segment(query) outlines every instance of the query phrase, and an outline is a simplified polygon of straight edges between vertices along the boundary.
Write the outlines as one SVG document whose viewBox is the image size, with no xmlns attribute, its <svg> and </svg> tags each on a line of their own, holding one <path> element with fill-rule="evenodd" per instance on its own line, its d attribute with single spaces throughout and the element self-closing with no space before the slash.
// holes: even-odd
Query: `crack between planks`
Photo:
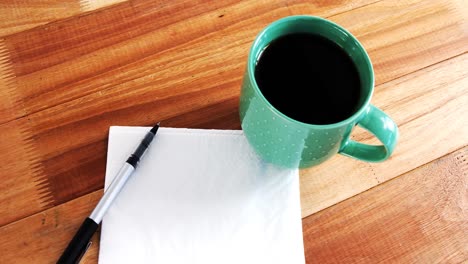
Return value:
<svg viewBox="0 0 468 264">
<path fill-rule="evenodd" d="M 45 200 L 44 204 L 45 210 L 35 213 L 34 215 L 56 207 L 67 203 L 84 196 L 85 196 L 90 194 L 98 190 L 93 190 L 81 196 L 56 205 L 54 207 L 50 207 L 54 205 L 53 199 L 51 199 L 51 193 L 49 189 L 49 183 L 47 178 L 44 175 L 36 177 L 36 183 L 41 192 L 41 196 Z M 374 188 L 386 183 L 414 170 L 418 169 L 418 168 L 434 161 L 441 158 L 449 155 L 466 147 L 466 145 L 454 151 L 433 159 L 412 169 L 397 176 L 387 181 L 385 181 L 364 191 L 366 192 Z M 452 59 L 466 54 L 466 52 L 461 54 L 445 59 L 437 63 L 429 65 L 418 70 L 408 73 L 397 78 L 384 83 L 390 82 L 397 79 L 414 73 L 432 66 Z M 313 213 L 314 214 L 326 209 L 330 207 L 345 201 L 353 197 L 362 193 L 362 192 L 346 198 L 346 199 L 335 204 L 324 208 L 318 211 Z M 28 217 L 32 216 L 32 215 L 22 218 L 18 219 L 13 222 L 6 224 L 14 223 Z M 43 173 L 40 168 L 36 169 L 37 173 Z M 302 218 L 304 219 L 313 214 L 310 214 Z M 33 165 L 41 167 L 41 164 L 35 164 Z M 27 146 L 33 149 L 35 149 L 31 146 Z M 30 154 L 33 151 L 28 151 Z M 468 167 L 466 164 L 463 165 Z M 27 133 L 26 131 L 22 133 Z"/>
<path fill-rule="evenodd" d="M 409 72 L 397 77 L 379 84 L 379 86 L 381 85 L 398 79 L 435 65 L 455 58 L 459 56 L 462 56 L 468 52 L 464 52 L 459 54 L 442 60 L 431 64 L 413 71 Z M 404 173 L 389 180 L 390 181 L 397 178 L 402 175 L 410 172 L 433 161 L 451 154 L 449 153 L 445 155 L 434 159 L 428 162 L 410 170 Z M 347 12 L 377 3 L 383 1 L 381 0 L 369 4 L 351 9 L 340 13 L 334 14 L 328 17 L 336 16 Z M 11 122 L 25 117 L 35 113 L 28 113 L 18 117 L 14 119 L 1 124 L 0 125 L 6 124 Z M 90 192 L 88 193 L 76 198 L 47 209 L 48 210 L 69 202 L 94 192 Z M 3 58 L 5 51 L 0 48 L 0 65 L 5 61 Z M 25 218 L 32 216 L 45 211 L 45 210 L 33 214 L 25 217 L 14 221 L 3 226 L 20 221 Z M 23 128 L 22 134 L 30 135 L 27 128 Z M 39 185 L 45 181 L 48 185 L 47 179 L 38 179 Z M 12 73 L 5 75 L 9 78 L 14 78 L 14 74 Z M 31 137 L 27 137 L 27 143 L 32 144 L 31 140 L 32 141 Z M 0 47 L 5 48 L 1 44 L 3 44 L 3 40 L 0 39 Z M 33 166 L 41 167 L 41 164 L 36 164 Z M 37 170 L 39 174 L 42 169 L 39 168 L 35 170 Z M 356 196 L 354 195 L 340 202 L 345 201 L 350 198 Z M 380 185 L 378 185 L 365 191 L 368 191 Z M 85 0 L 83 0 L 79 2 L 88 2 Z M 316 212 L 316 213 L 326 209 L 326 208 Z M 12 103 L 18 103 L 19 99 L 18 97 L 18 101 Z M 35 149 L 32 146 L 31 149 Z M 28 152 L 34 152 L 33 150 Z M 309 216 L 307 216 L 302 219 L 304 219 Z"/>
<path fill-rule="evenodd" d="M 429 164 L 434 161 L 443 158 L 447 157 L 454 154 L 458 152 L 463 152 L 464 149 L 468 147 L 468 145 L 464 146 L 444 155 L 427 162 L 421 165 L 399 175 L 378 185 L 372 187 L 360 193 L 354 195 L 350 197 L 332 205 L 313 213 L 306 216 L 302 217 L 302 220 L 304 220 L 308 217 L 314 214 L 318 213 L 338 204 L 342 203 L 354 197 L 363 193 L 368 192 L 374 189 L 390 182 L 402 176 Z M 0 229 L 4 228 L 22 221 L 35 216 L 47 212 L 45 211 L 53 210 L 68 203 L 71 203 L 78 199 L 80 199 L 86 196 L 91 196 L 97 193 L 103 192 L 103 188 L 99 188 L 99 189 L 92 191 L 70 200 L 64 203 L 59 204 L 41 211 L 35 213 L 16 220 L 12 222 L 6 224 L 0 227 Z M 468 157 L 461 153 L 454 156 L 454 161 L 457 165 L 468 168 Z M 464 161 L 457 161 L 458 157 L 460 160 L 460 157 L 464 158 Z"/>
<path fill-rule="evenodd" d="M 64 101 L 56 105 L 43 109 L 36 111 L 25 113 L 23 113 L 11 120 L 6 121 L 0 124 L 1 125 L 5 124 L 18 119 L 38 113 L 45 111 L 51 108 L 59 106 L 73 101 L 78 100 L 84 97 L 114 88 L 110 88 L 90 93 L 78 98 L 75 98 L 70 100 Z M 370 3 L 350 9 L 346 11 L 341 12 L 327 16 L 323 16 L 326 18 L 330 18 L 335 16 L 341 14 L 348 12 L 374 4 L 384 0 L 380 0 L 375 2 Z M 94 0 L 80 0 L 80 4 L 84 10 L 86 8 L 90 8 L 91 2 Z M 142 60 L 149 56 L 155 55 L 155 53 L 143 57 L 131 62 L 132 63 Z M 171 48 L 159 52 L 165 52 L 174 49 L 176 47 Z M 220 29 L 209 33 L 217 32 L 225 29 Z M 285 7 L 289 10 L 289 4 Z M 191 40 L 191 42 L 197 40 L 198 38 Z M 92 11 L 95 9 L 91 9 L 87 11 Z M 106 47 L 98 49 L 100 50 L 106 48 Z M 236 5 L 232 4 L 227 7 Z M 120 3 L 120 1 L 118 2 L 116 1 L 115 3 Z M 111 45 L 118 44 L 115 43 Z M 216 11 L 212 10 L 210 11 Z M 185 45 L 186 44 L 180 44 Z M 238 21 L 241 22 L 243 21 Z"/>
<path fill-rule="evenodd" d="M 88 193 L 81 196 L 75 198 L 64 203 L 50 207 L 41 211 L 39 211 L 30 215 L 20 218 L 12 222 L 0 226 L 0 230 L 4 228 L 6 228 L 10 226 L 26 220 L 33 217 L 37 216 L 37 215 L 46 213 L 47 211 L 51 211 L 58 208 L 58 207 L 66 205 L 68 203 L 70 203 L 78 199 L 80 199 L 86 196 L 91 196 L 95 194 L 96 193 L 103 192 L 103 188 L 100 188 L 100 189 L 92 191 Z"/>
<path fill-rule="evenodd" d="M 378 84 L 374 88 L 380 87 L 380 86 L 407 76 L 426 69 L 439 64 L 453 59 L 464 55 L 468 53 L 467 51 L 461 53 L 444 59 L 437 62 L 432 63 L 425 66 L 416 70 L 411 71 L 397 77 Z M 0 126 L 14 121 L 29 116 L 48 110 L 48 109 L 56 107 L 76 100 L 79 100 L 84 97 L 100 92 L 108 90 L 113 88 L 110 87 L 101 91 L 97 91 L 93 93 L 85 95 L 85 96 L 77 98 L 72 99 L 53 106 L 51 107 L 28 113 L 24 113 L 10 120 L 0 123 Z M 0 41 L 0 45 L 2 44 Z M 0 60 L 1 62 L 1 58 L 0 56 Z"/>
<path fill-rule="evenodd" d="M 302 217 L 302 221 L 309 217 L 320 212 L 337 205 L 343 203 L 352 198 L 362 194 L 370 191 L 374 189 L 385 185 L 401 177 L 414 171 L 435 161 L 449 156 L 455 154 L 453 161 L 455 165 L 459 166 L 463 170 L 465 174 L 468 174 L 468 157 L 463 154 L 464 150 L 468 152 L 468 145 L 465 145 L 459 148 L 458 148 L 453 151 L 439 157 L 433 159 L 427 162 L 405 172 L 386 181 L 381 182 L 381 183 L 374 186 L 359 193 L 353 195 L 347 198 L 332 205 L 328 206 L 306 216 Z M 457 161 L 457 157 L 461 157 L 459 156 L 464 157 L 465 160 L 461 162 Z"/>
<path fill-rule="evenodd" d="M 385 0 L 380 0 L 370 3 L 368 3 L 364 5 L 360 6 L 344 11 L 328 16 L 327 18 L 331 18 L 336 16 L 341 15 L 345 13 L 347 13 L 351 11 L 360 9 L 368 6 L 373 5 L 380 2 L 382 2 Z"/>
<path fill-rule="evenodd" d="M 27 163 L 27 167 L 35 186 L 34 190 L 35 194 L 39 196 L 39 202 L 42 208 L 47 208 L 53 205 L 53 197 L 49 187 L 49 182 L 44 172 L 40 158 L 40 157 L 34 145 L 33 137 L 34 133 L 30 130 L 27 122 L 18 122 L 17 132 L 20 136 L 20 140 L 23 148 Z M 3 84 L 9 98 L 11 106 L 11 110 L 15 113 L 19 112 L 22 107 L 22 101 L 16 91 L 14 70 L 10 61 L 9 52 L 4 42 L 4 39 L 0 39 L 0 80 Z"/>
</svg>

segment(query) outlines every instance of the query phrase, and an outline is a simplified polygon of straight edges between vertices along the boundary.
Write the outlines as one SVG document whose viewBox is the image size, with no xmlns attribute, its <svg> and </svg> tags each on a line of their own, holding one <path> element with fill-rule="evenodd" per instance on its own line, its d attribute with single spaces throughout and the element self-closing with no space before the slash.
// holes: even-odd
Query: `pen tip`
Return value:
<svg viewBox="0 0 468 264">
<path fill-rule="evenodd" d="M 156 134 L 157 131 L 159 127 L 161 122 L 158 122 L 150 131 L 151 133 Z"/>
</svg>

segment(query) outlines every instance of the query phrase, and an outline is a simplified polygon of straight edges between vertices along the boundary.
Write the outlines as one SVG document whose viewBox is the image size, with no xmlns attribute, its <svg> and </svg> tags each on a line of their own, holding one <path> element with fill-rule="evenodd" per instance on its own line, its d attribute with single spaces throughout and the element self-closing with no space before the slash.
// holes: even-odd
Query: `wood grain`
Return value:
<svg viewBox="0 0 468 264">
<path fill-rule="evenodd" d="M 69 19 L 52 23 L 3 38 L 3 64 L 9 75 L 1 76 L 9 83 L 1 91 L 7 95 L 0 97 L 0 121 L 10 132 L 22 135 L 18 140 L 30 142 L 35 154 L 30 154 L 27 149 L 18 149 L 20 156 L 34 156 L 34 163 L 28 160 L 18 160 L 23 168 L 40 165 L 42 173 L 34 176 L 26 170 L 19 171 L 12 170 L 6 171 L 3 177 L 19 177 L 26 180 L 32 178 L 48 184 L 49 195 L 43 199 L 52 204 L 58 204 L 103 187 L 107 130 L 110 125 L 148 125 L 163 119 L 166 126 L 206 128 L 240 128 L 237 113 L 239 87 L 248 48 L 258 30 L 275 19 L 290 14 L 287 4 L 278 3 L 225 1 L 208 5 L 190 1 L 171 2 L 131 1 Z M 14 210 L 0 209 L 3 216 L 0 224 L 4 224 L 44 209 L 31 204 L 20 215 Z M 349 10 L 367 2 L 360 0 L 351 5 L 321 6 L 319 11 L 329 15 Z M 4 203 L 14 204 L 16 199 L 24 199 L 13 191 L 12 196 L 2 197 Z M 8 141 L 5 137 L 5 146 L 11 146 L 22 142 Z M 10 154 L 0 152 L 0 158 Z"/>
<path fill-rule="evenodd" d="M 0 248 L 2 252 L 0 255 L 0 263 L 55 263 L 82 222 L 85 217 L 89 215 L 94 206 L 102 195 L 102 190 L 89 194 L 64 204 L 36 214 L 0 228 Z M 93 243 L 84 257 L 82 263 L 97 263 L 99 244 L 99 233 L 92 238 Z"/>
<path fill-rule="evenodd" d="M 1 102 L 0 109 L 0 120 L 13 120 L 17 117 L 25 116 L 25 113 L 21 105 L 21 99 L 17 96 L 15 80 L 15 76 L 12 65 L 10 59 L 8 50 L 5 45 L 4 41 L 0 38 L 0 98 Z"/>
<path fill-rule="evenodd" d="M 91 11 L 125 1 L 126 0 L 63 0 L 59 1 L 53 0 L 4 0 L 0 2 L 0 37 L 20 32 L 49 23 L 55 21 L 71 17 L 87 11 Z"/>
<path fill-rule="evenodd" d="M 468 259 L 468 187 L 468 148 L 464 148 L 407 173 L 396 179 L 388 182 L 330 208 L 303 219 L 303 226 L 305 249 L 307 263 L 372 263 L 381 262 L 406 263 L 410 262 L 429 263 L 459 263 Z M 34 262 L 35 263 L 51 263 L 58 258 L 84 217 L 88 215 L 103 193 L 99 190 L 16 222 L 0 228 L 0 248 L 5 249 L 0 256 L 0 263 L 10 263 L 14 260 L 18 263 Z M 83 263 L 96 263 L 99 249 L 97 236 Z"/>
<path fill-rule="evenodd" d="M 80 7 L 79 0 L 67 0 L 63 1 L 45 0 L 24 0 L 20 1 L 14 0 L 5 0 L 0 2 L 0 36 L 3 36 L 23 31 L 29 29 L 57 20 L 73 16 L 78 14 L 81 12 Z"/>
<path fill-rule="evenodd" d="M 113 125 L 149 125 L 161 119 L 168 126 L 214 128 L 239 128 L 236 103 L 248 48 L 256 33 L 268 23 L 280 17 L 291 14 L 293 3 L 267 5 L 262 2 L 218 2 L 212 5 L 202 5 L 192 1 L 164 5 L 160 2 L 135 1 L 126 2 L 83 16 L 50 24 L 5 38 L 4 43 L 9 55 L 9 62 L 14 78 L 12 91 L 18 99 L 13 103 L 21 109 L 16 114 L 25 115 L 18 120 L 28 133 L 24 137 L 30 138 L 43 170 L 39 180 L 47 183 L 51 194 L 45 199 L 59 204 L 102 187 L 105 161 L 105 148 L 108 126 Z M 445 38 L 445 28 L 434 27 L 430 34 L 440 39 L 439 44 L 443 49 L 436 49 L 420 24 L 409 23 L 422 7 L 418 1 L 398 2 L 389 4 L 375 3 L 332 16 L 331 19 L 342 24 L 358 36 L 364 36 L 364 42 L 375 62 L 372 51 L 381 46 L 380 39 L 388 39 L 386 32 L 351 19 L 363 16 L 362 8 L 368 13 L 378 12 L 379 16 L 367 18 L 391 28 L 405 25 L 404 36 L 391 35 L 396 38 L 386 46 L 391 53 L 376 62 L 385 65 L 395 63 L 393 57 L 403 53 L 416 59 L 400 67 L 406 70 L 384 74 L 386 67 L 376 68 L 376 74 L 394 78 L 465 51 L 465 36 L 459 23 L 460 15 L 453 10 L 451 1 L 430 1 L 427 5 L 441 10 L 439 19 L 446 19 L 449 30 L 455 37 Z M 340 183 L 341 175 L 326 178 L 335 170 L 323 169 L 303 172 L 303 198 L 309 208 L 323 208 L 380 183 L 367 175 L 373 175 L 370 165 L 345 159 L 351 180 L 345 185 L 348 191 L 316 198 L 314 185 L 331 186 L 330 182 Z M 402 173 L 438 156 L 423 156 L 421 162 L 407 163 Z M 21 217 L 14 211 L 5 211 L 4 224 Z M 409 44 L 423 47 L 412 55 L 405 50 Z M 453 149 L 453 145 L 443 145 L 437 155 L 442 155 Z M 427 23 L 434 22 L 428 14 L 419 18 Z M 405 87 L 401 86 L 392 98 L 398 99 Z M 398 104 L 386 109 L 391 113 L 398 112 Z M 43 209 L 32 206 L 25 209 L 33 213 Z M 332 6 L 338 13 L 347 9 L 341 6 Z M 397 119 L 397 123 L 409 122 L 411 117 Z M 10 120 L 3 120 L 3 126 L 12 126 Z M 432 56 L 419 56 L 424 49 Z M 331 188 L 323 188 L 320 193 L 326 194 Z M 16 175 L 10 170 L 5 175 Z M 376 100 L 381 89 L 377 87 Z M 5 203 L 14 201 L 14 195 Z M 418 85 L 421 92 L 426 86 Z M 410 107 L 420 108 L 417 103 Z M 447 115 L 439 110 L 438 115 Z M 451 141 L 455 146 L 460 141 Z M 34 166 L 26 163 L 23 167 Z"/>
<path fill-rule="evenodd" d="M 334 21 L 344 26 L 354 34 L 364 46 L 368 52 L 374 67 L 376 84 L 380 84 L 428 66 L 467 51 L 468 41 L 468 14 L 465 9 L 461 8 L 463 0 L 437 1 L 406 0 L 404 1 L 381 1 L 375 4 L 367 6 L 330 18 Z"/>
<path fill-rule="evenodd" d="M 309 215 L 357 194 L 442 156 L 468 144 L 468 119 L 465 114 L 468 110 L 468 54 L 464 54 L 378 86 L 373 100 L 374 104 L 380 107 L 392 117 L 399 126 L 400 136 L 398 144 L 392 157 L 385 162 L 375 164 L 362 162 L 338 155 L 318 166 L 302 171 L 301 176 L 301 196 L 303 216 Z M 365 137 L 365 133 L 354 133 L 353 139 L 372 144 L 378 142 L 372 137 Z"/>
<path fill-rule="evenodd" d="M 307 263 L 466 263 L 468 259 L 468 146 L 438 160 L 427 164 L 366 192 L 308 217 L 303 220 L 305 251 Z"/>
<path fill-rule="evenodd" d="M 327 218 L 309 218 L 304 223 L 307 256 L 310 261 L 327 257 L 338 262 L 371 262 L 396 260 L 402 262 L 465 261 L 467 252 L 460 227 L 466 228 L 466 205 L 455 183 L 466 184 L 466 174 L 451 176 L 451 171 L 461 167 L 455 163 L 453 154 L 439 161 L 437 159 L 468 144 L 468 75 L 468 36 L 467 7 L 462 0 L 410 0 L 282 1 L 168 1 L 111 1 L 113 5 L 97 10 L 105 1 L 83 0 L 79 12 L 75 3 L 42 0 L 2 2 L 0 12 L 8 15 L 0 18 L 0 98 L 0 147 L 1 170 L 0 185 L 0 263 L 21 262 L 49 263 L 54 261 L 99 196 L 103 185 L 107 134 L 109 125 L 149 125 L 162 120 L 165 126 L 201 128 L 239 129 L 238 108 L 239 89 L 249 46 L 257 33 L 270 22 L 287 15 L 308 14 L 323 16 L 342 25 L 354 33 L 367 49 L 375 67 L 376 89 L 372 102 L 393 117 L 400 127 L 401 137 L 394 156 L 383 164 L 369 164 L 337 156 L 321 165 L 301 172 L 301 200 L 304 217 L 318 211 L 333 219 L 329 224 Z M 352 216 L 355 209 L 336 206 L 324 209 L 396 177 L 405 175 L 369 191 L 365 195 L 378 190 L 380 195 L 365 197 L 379 204 L 377 209 L 353 197 L 351 204 L 364 209 L 355 212 L 366 219 L 350 223 L 337 209 L 332 216 L 325 213 L 338 207 Z M 353 139 L 370 143 L 377 142 L 367 133 L 358 129 L 353 134 Z M 431 207 L 430 201 L 447 209 L 457 226 L 441 216 L 440 207 Z M 351 234 L 334 232 L 347 223 Z M 88 260 L 96 262 L 97 252 L 94 246 Z M 421 215 L 401 215 L 410 208 Z M 411 192 L 420 206 L 406 198 Z M 431 170 L 439 172 L 434 179 L 428 177 Z M 415 244 L 399 245 L 399 238 Z M 325 242 L 311 241 L 320 235 Z M 461 199 L 461 212 L 454 206 Z M 440 194 L 429 199 L 427 193 Z M 316 223 L 325 229 L 314 229 Z"/>
<path fill-rule="evenodd" d="M 108 6 L 119 3 L 127 1 L 128 0 L 80 0 L 80 4 L 82 12 L 83 11 L 91 11 Z"/>
<path fill-rule="evenodd" d="M 1 170 L 10 174 L 1 174 L 1 178 L 0 191 L 1 195 L 0 204 L 2 218 L 0 221 L 0 225 L 5 224 L 12 220 L 9 216 L 13 215 L 17 218 L 21 218 L 31 214 L 31 208 L 48 208 L 53 205 L 53 201 L 50 197 L 50 191 L 48 182 L 44 175 L 43 169 L 31 138 L 28 137 L 29 133 L 22 125 L 19 121 L 15 120 L 5 127 L 0 134 L 0 150 L 8 150 L 8 155 L 2 156 L 2 161 Z"/>
</svg>

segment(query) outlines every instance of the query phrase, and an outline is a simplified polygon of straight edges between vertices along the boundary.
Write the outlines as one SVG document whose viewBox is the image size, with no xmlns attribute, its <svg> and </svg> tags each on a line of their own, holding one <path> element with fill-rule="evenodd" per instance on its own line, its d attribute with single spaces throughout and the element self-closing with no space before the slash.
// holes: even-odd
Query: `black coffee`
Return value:
<svg viewBox="0 0 468 264">
<path fill-rule="evenodd" d="M 256 81 L 261 91 L 269 102 L 282 113 L 298 121 L 313 124 L 332 124 L 343 120 L 351 116 L 359 108 L 360 90 L 361 85 L 358 72 L 352 60 L 338 45 L 323 37 L 316 35 L 301 33 L 296 33 L 279 38 L 268 45 L 258 59 L 255 71 Z"/>
</svg>

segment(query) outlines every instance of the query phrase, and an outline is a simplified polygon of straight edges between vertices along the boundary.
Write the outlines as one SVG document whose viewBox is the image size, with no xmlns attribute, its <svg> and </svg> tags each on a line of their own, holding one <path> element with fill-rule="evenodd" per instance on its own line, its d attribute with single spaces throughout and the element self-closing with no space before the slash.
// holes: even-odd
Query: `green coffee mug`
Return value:
<svg viewBox="0 0 468 264">
<path fill-rule="evenodd" d="M 279 20 L 271 24 L 261 31 L 254 41 L 249 54 L 247 68 L 243 82 L 240 100 L 240 116 L 242 128 L 249 142 L 260 156 L 268 162 L 287 167 L 308 167 L 319 164 L 337 153 L 370 162 L 379 162 L 387 159 L 393 153 L 398 137 L 398 129 L 395 123 L 383 112 L 374 106 L 370 102 L 374 87 L 374 75 L 371 62 L 365 50 L 353 35 L 343 28 L 332 22 L 318 17 L 308 16 L 291 16 Z M 307 33 L 320 35 L 336 43 L 350 56 L 357 68 L 361 82 L 361 91 L 360 106 L 351 117 L 336 123 L 324 125 L 319 125 L 304 123 L 293 119 L 278 111 L 264 96 L 257 85 L 254 74 L 257 60 L 264 49 L 271 42 L 280 37 L 293 33 Z M 350 133 L 356 124 L 373 133 L 381 141 L 383 145 L 369 145 L 350 140 Z M 286 86 L 284 93 L 288 92 Z"/>
</svg>

